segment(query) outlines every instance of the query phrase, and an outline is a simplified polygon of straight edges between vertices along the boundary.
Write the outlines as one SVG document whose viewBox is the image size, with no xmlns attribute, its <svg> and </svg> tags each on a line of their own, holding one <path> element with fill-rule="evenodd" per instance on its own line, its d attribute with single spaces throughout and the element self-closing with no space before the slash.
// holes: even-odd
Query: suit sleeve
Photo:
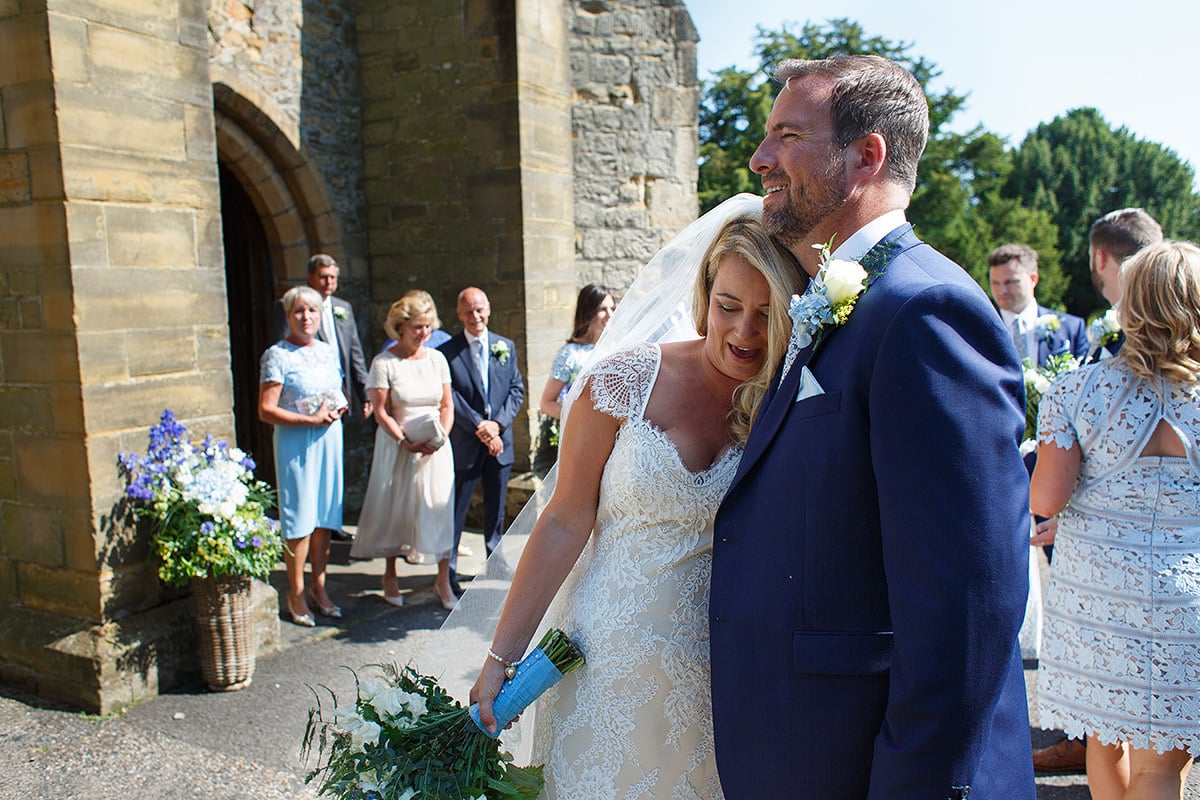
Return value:
<svg viewBox="0 0 1200 800">
<path fill-rule="evenodd" d="M 508 390 L 504 400 L 498 409 L 493 408 L 492 419 L 498 423 L 502 431 L 507 431 L 513 423 L 524 400 L 524 388 L 523 379 L 519 369 L 515 345 L 511 340 L 507 340 L 511 353 L 509 363 L 511 367 Z"/>
<path fill-rule="evenodd" d="M 347 328 L 350 332 L 349 342 L 350 348 L 350 380 L 352 391 L 358 395 L 356 399 L 360 406 L 367 401 L 367 391 L 368 369 L 366 364 L 355 315 L 351 306 L 347 304 L 348 313 Z"/>
<path fill-rule="evenodd" d="M 908 300 L 885 331 L 870 382 L 870 444 L 879 498 L 881 542 L 895 646 L 884 724 L 876 739 L 870 784 L 871 799 L 925 796 L 922 786 L 972 784 L 1006 683 L 1010 682 L 1028 587 L 1028 479 L 1017 448 L 1023 428 L 1023 383 L 1005 334 L 982 298 L 963 287 L 940 283 Z"/>
<path fill-rule="evenodd" d="M 1087 324 L 1081 318 L 1078 323 L 1074 328 L 1071 334 L 1071 351 L 1073 355 L 1081 361 L 1085 359 L 1089 353 L 1090 347 L 1087 336 Z"/>
</svg>

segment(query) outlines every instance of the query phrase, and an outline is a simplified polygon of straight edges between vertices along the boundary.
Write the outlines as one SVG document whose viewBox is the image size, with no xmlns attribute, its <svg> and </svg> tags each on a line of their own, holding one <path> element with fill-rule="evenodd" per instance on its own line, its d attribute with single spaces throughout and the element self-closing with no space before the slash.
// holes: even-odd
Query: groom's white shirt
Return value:
<svg viewBox="0 0 1200 800">
<path fill-rule="evenodd" d="M 849 237 L 831 253 L 831 260 L 858 261 L 888 234 L 907 221 L 903 209 L 895 209 L 884 214 L 869 222 Z"/>
</svg>

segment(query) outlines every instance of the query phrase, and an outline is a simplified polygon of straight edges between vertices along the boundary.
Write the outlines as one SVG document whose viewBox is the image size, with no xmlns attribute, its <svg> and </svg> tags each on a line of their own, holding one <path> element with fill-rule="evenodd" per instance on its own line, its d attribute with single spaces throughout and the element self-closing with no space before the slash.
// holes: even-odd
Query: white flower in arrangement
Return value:
<svg viewBox="0 0 1200 800">
<path fill-rule="evenodd" d="M 406 789 L 398 796 L 397 800 L 411 800 L 415 797 L 417 793 L 415 789 L 410 787 Z"/>
<path fill-rule="evenodd" d="M 1090 347 L 1094 348 L 1104 346 L 1116 340 L 1120 334 L 1121 330 L 1116 309 L 1111 308 L 1102 315 L 1094 319 L 1088 326 L 1087 337 Z"/>
<path fill-rule="evenodd" d="M 358 781 L 360 789 L 363 793 L 378 792 L 385 787 L 380 782 L 375 769 L 371 768 L 363 771 L 358 776 Z"/>
<path fill-rule="evenodd" d="M 346 309 L 342 307 L 338 306 L 333 306 L 333 314 L 336 318 L 340 320 L 344 320 L 348 318 L 348 313 Z"/>
<path fill-rule="evenodd" d="M 381 680 L 372 679 L 360 682 L 358 689 L 361 700 L 371 704 L 376 696 L 390 689 L 389 685 Z"/>
<path fill-rule="evenodd" d="M 510 351 L 506 342 L 498 340 L 492 344 L 490 351 L 491 355 L 501 364 L 506 364 L 510 356 Z"/>
<path fill-rule="evenodd" d="M 1027 388 L 1033 388 L 1039 396 L 1045 394 L 1049 389 L 1051 385 L 1051 379 L 1046 376 L 1043 372 L 1037 369 L 1029 359 L 1025 359 L 1023 366 L 1023 377 Z"/>
<path fill-rule="evenodd" d="M 377 723 L 365 720 L 361 720 L 359 724 L 349 731 L 352 747 L 360 752 L 365 751 L 366 745 L 377 745 L 381 732 L 381 728 Z"/>
</svg>

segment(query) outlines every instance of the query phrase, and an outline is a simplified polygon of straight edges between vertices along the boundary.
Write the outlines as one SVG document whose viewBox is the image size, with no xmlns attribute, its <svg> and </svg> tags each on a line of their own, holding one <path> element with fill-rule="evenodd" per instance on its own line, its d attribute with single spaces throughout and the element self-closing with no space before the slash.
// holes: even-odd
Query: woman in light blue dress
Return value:
<svg viewBox="0 0 1200 800">
<path fill-rule="evenodd" d="M 541 440 L 534 466 L 534 471 L 543 477 L 557 458 L 559 423 L 562 412 L 562 403 L 575 379 L 590 364 L 593 349 L 612 317 L 615 307 L 612 291 L 606 287 L 598 284 L 588 284 L 580 290 L 575 308 L 574 325 L 571 336 L 557 353 L 541 397 L 539 408 L 542 415 Z"/>
<path fill-rule="evenodd" d="M 342 610 L 330 600 L 324 583 L 332 531 L 341 529 L 343 512 L 343 436 L 341 419 L 349 404 L 341 389 L 342 379 L 336 347 L 315 338 L 321 321 L 322 297 L 306 285 L 290 290 L 282 297 L 290 334 L 263 353 L 260 369 L 259 419 L 274 426 L 274 452 L 282 533 L 286 541 L 285 560 L 289 582 L 288 613 L 294 624 L 311 627 L 316 623 L 307 603 L 311 601 L 322 615 L 340 619 Z M 304 564 L 312 559 L 312 588 L 305 593 Z"/>
</svg>

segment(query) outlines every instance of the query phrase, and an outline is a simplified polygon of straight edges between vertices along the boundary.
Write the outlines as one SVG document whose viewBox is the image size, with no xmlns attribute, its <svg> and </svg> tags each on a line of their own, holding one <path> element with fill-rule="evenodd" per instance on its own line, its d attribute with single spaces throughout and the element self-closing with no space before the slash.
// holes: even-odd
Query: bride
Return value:
<svg viewBox="0 0 1200 800">
<path fill-rule="evenodd" d="M 749 429 L 788 339 L 788 296 L 802 288 L 802 272 L 786 249 L 772 241 L 760 225 L 761 198 L 740 195 L 692 225 L 702 233 L 679 270 L 694 276 L 691 318 L 701 338 L 658 344 L 635 344 L 598 359 L 577 385 L 561 440 L 556 488 L 530 534 L 470 699 L 480 702 L 480 719 L 494 730 L 492 703 L 504 679 L 506 663 L 519 661 L 548 610 L 551 623 L 564 629 L 583 650 L 588 662 L 540 699 L 537 706 L 533 763 L 545 762 L 546 798 L 599 800 L 639 796 L 721 798 L 715 763 L 710 700 L 707 609 L 713 516 L 735 472 Z M 641 339 L 658 339 L 682 297 L 655 304 L 657 320 L 643 315 L 631 329 L 659 329 Z"/>
</svg>

